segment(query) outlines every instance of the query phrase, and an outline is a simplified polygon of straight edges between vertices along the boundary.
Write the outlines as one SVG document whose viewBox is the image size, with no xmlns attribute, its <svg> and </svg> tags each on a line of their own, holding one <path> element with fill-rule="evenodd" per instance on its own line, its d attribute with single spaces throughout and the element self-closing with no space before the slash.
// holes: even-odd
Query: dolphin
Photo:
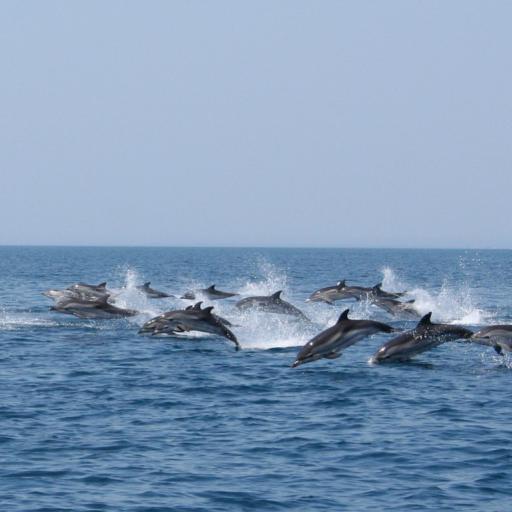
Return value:
<svg viewBox="0 0 512 512">
<path fill-rule="evenodd" d="M 402 292 L 390 292 L 382 290 L 382 283 L 377 283 L 374 287 L 370 289 L 370 295 L 374 297 L 388 298 L 393 299 L 398 299 L 403 296 L 407 293 L 406 291 Z"/>
<path fill-rule="evenodd" d="M 218 300 L 228 298 L 239 295 L 238 293 L 232 292 L 226 292 L 216 289 L 214 284 L 207 288 L 196 290 L 195 292 L 191 291 L 187 292 L 180 298 L 190 300 L 195 300 L 197 294 L 203 295 L 210 300 Z"/>
<path fill-rule="evenodd" d="M 154 335 L 163 334 L 167 334 L 171 335 L 191 331 L 196 331 L 209 333 L 224 337 L 228 339 L 234 343 L 236 350 L 240 350 L 240 345 L 236 337 L 217 316 L 212 314 L 213 307 L 209 307 L 201 309 L 200 304 L 184 310 L 173 310 L 160 315 L 146 322 L 139 331 L 139 334 L 149 334 Z"/>
<path fill-rule="evenodd" d="M 222 323 L 224 325 L 227 327 L 233 327 L 233 324 L 228 320 L 220 316 L 213 313 L 212 312 L 212 316 Z M 184 311 L 195 310 L 201 310 L 202 301 L 201 301 L 199 303 L 198 301 L 195 305 L 187 306 Z"/>
<path fill-rule="evenodd" d="M 503 355 L 503 352 L 512 352 L 512 325 L 495 325 L 485 327 L 473 334 L 469 341 L 472 342 L 483 345 L 492 346 L 498 354 Z"/>
<path fill-rule="evenodd" d="M 243 311 L 252 309 L 265 312 L 291 315 L 307 321 L 310 321 L 303 312 L 288 302 L 280 298 L 282 291 L 278 291 L 268 296 L 253 296 L 242 299 L 235 304 L 237 308 Z"/>
<path fill-rule="evenodd" d="M 173 297 L 173 295 L 170 295 L 164 292 L 156 290 L 150 287 L 151 282 L 147 282 L 140 286 L 135 287 L 149 298 L 162 298 Z"/>
<path fill-rule="evenodd" d="M 322 358 L 330 359 L 334 359 L 341 356 L 341 351 L 356 343 L 364 338 L 379 332 L 383 332 L 388 333 L 395 332 L 394 328 L 383 323 L 369 320 L 353 320 L 348 318 L 349 309 L 345 309 L 334 326 L 330 327 L 314 337 L 302 347 L 292 365 L 293 368 L 303 364 L 315 361 Z"/>
<path fill-rule="evenodd" d="M 97 285 L 92 285 L 81 282 L 68 286 L 67 290 L 74 291 L 80 293 L 86 293 L 93 294 L 95 293 L 101 295 L 110 294 L 106 287 L 107 282 L 103 282 Z"/>
<path fill-rule="evenodd" d="M 419 322 L 415 328 L 400 335 L 383 345 L 370 359 L 370 363 L 376 363 L 400 361 L 407 361 L 416 355 L 434 348 L 443 343 L 460 339 L 469 339 L 473 334 L 473 332 L 460 326 L 445 324 L 436 324 L 431 322 L 431 311 L 419 320 Z"/>
<path fill-rule="evenodd" d="M 83 302 L 100 300 L 102 301 L 111 297 L 110 291 L 106 289 L 106 282 L 95 285 L 90 285 L 83 283 L 76 283 L 62 290 L 51 289 L 43 292 L 43 294 L 58 303 L 72 299 L 75 299 Z"/>
<path fill-rule="evenodd" d="M 305 302 L 325 302 L 331 305 L 334 305 L 335 301 L 351 299 L 359 300 L 357 295 L 346 286 L 346 280 L 341 280 L 336 283 L 336 285 L 327 287 L 321 288 L 313 292 Z"/>
<path fill-rule="evenodd" d="M 306 302 L 324 302 L 333 305 L 335 301 L 351 299 L 360 300 L 373 300 L 374 297 L 378 297 L 395 299 L 405 294 L 405 292 L 389 292 L 382 290 L 382 283 L 379 283 L 373 287 L 349 286 L 347 285 L 345 280 L 340 280 L 335 286 L 331 286 L 319 289 L 312 293 Z"/>
<path fill-rule="evenodd" d="M 117 317 L 127 317 L 134 316 L 139 313 L 135 310 L 119 308 L 107 302 L 108 297 L 92 301 L 88 301 L 72 298 L 58 302 L 50 308 L 50 310 L 73 315 L 79 318 L 98 319 L 103 319 Z"/>
<path fill-rule="evenodd" d="M 419 318 L 420 314 L 412 304 L 416 301 L 413 299 L 406 302 L 401 302 L 391 298 L 382 297 L 378 296 L 374 296 L 371 302 L 378 307 L 384 310 L 393 316 L 397 316 L 406 318 L 410 319 L 414 319 Z"/>
</svg>

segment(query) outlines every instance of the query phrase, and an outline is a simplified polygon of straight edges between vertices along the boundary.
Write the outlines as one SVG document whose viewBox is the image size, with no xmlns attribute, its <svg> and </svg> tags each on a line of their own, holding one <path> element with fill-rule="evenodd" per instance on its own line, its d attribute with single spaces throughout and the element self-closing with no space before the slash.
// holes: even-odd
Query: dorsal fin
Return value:
<svg viewBox="0 0 512 512">
<path fill-rule="evenodd" d="M 203 309 L 202 310 L 202 311 L 208 313 L 206 314 L 211 314 L 211 313 L 214 308 L 213 306 L 208 306 L 210 307 L 207 307 Z"/>
<path fill-rule="evenodd" d="M 282 292 L 282 290 L 278 291 L 272 294 L 271 295 L 270 297 L 274 300 L 280 299 L 280 296 Z"/>
<path fill-rule="evenodd" d="M 190 305 L 186 307 L 185 310 L 186 311 L 192 310 L 194 307 L 195 306 Z"/>
<path fill-rule="evenodd" d="M 338 319 L 337 323 L 341 322 L 345 320 L 348 320 L 348 317 L 349 309 L 347 309 L 343 311 Z"/>
<path fill-rule="evenodd" d="M 412 299 L 404 302 L 407 304 L 411 304 L 414 303 L 416 299 Z"/>
<path fill-rule="evenodd" d="M 108 283 L 105 282 L 103 282 L 99 284 L 96 286 L 99 288 L 106 288 L 106 284 Z"/>
<path fill-rule="evenodd" d="M 346 285 L 346 280 L 341 280 L 337 282 L 336 285 L 337 288 L 344 288 Z"/>
<path fill-rule="evenodd" d="M 215 291 L 215 284 L 211 285 L 211 286 L 206 289 L 210 291 Z"/>
<path fill-rule="evenodd" d="M 143 286 L 145 288 L 149 288 L 149 287 L 151 283 L 149 282 L 145 282 Z"/>
<path fill-rule="evenodd" d="M 430 312 L 428 313 L 422 317 L 417 326 L 418 327 L 422 326 L 426 326 L 431 325 L 431 318 L 432 312 Z"/>
<path fill-rule="evenodd" d="M 376 284 L 373 288 L 375 290 L 380 291 L 382 287 L 382 282 L 380 282 Z"/>
<path fill-rule="evenodd" d="M 197 302 L 194 306 L 190 306 L 193 308 L 191 309 L 197 310 L 201 310 L 202 301 Z"/>
</svg>

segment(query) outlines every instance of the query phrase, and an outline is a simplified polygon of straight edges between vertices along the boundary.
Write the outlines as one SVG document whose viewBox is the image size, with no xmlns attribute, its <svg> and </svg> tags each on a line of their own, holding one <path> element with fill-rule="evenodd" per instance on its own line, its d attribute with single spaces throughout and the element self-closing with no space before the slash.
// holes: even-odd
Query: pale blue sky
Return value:
<svg viewBox="0 0 512 512">
<path fill-rule="evenodd" d="M 0 244 L 198 245 L 227 245 L 403 247 L 512 247 L 511 213 L 512 157 L 512 2 L 508 1 L 205 1 L 5 1 L 0 2 L 0 174 Z"/>
</svg>

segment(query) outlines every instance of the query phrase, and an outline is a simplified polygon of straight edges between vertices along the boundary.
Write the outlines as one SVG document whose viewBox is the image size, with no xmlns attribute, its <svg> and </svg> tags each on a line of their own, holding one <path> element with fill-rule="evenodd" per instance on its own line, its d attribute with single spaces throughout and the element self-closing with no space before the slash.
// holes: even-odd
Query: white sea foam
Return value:
<svg viewBox="0 0 512 512">
<path fill-rule="evenodd" d="M 40 316 L 29 313 L 17 313 L 5 311 L 0 311 L 0 330 L 14 330 L 25 327 L 50 327 L 59 326 L 58 322 L 48 318 L 44 318 Z"/>
<path fill-rule="evenodd" d="M 258 262 L 258 269 L 261 275 L 261 279 L 247 281 L 239 287 L 238 292 L 241 296 L 256 296 L 269 295 L 277 291 L 282 290 L 284 295 L 286 295 L 288 291 L 288 278 L 286 273 L 275 265 L 261 258 Z"/>
<path fill-rule="evenodd" d="M 170 309 L 170 303 L 168 299 L 160 299 L 156 300 L 148 298 L 146 294 L 139 290 L 137 286 L 141 285 L 145 281 L 143 276 L 140 275 L 137 270 L 131 267 L 126 267 L 122 270 L 123 274 L 122 278 L 124 282 L 122 287 L 117 289 L 112 289 L 115 305 L 121 308 L 133 309 L 141 313 L 132 320 L 139 325 L 148 319 L 156 316 L 169 309 Z"/>
<path fill-rule="evenodd" d="M 402 280 L 390 267 L 382 268 L 383 278 L 383 289 L 391 291 L 400 291 L 407 290 L 407 298 L 414 299 L 414 306 L 422 315 L 432 311 L 434 321 L 466 325 L 475 325 L 484 324 L 493 318 L 492 313 L 477 307 L 474 292 L 467 285 L 457 286 L 450 284 L 446 279 L 438 291 L 428 290 Z"/>
</svg>

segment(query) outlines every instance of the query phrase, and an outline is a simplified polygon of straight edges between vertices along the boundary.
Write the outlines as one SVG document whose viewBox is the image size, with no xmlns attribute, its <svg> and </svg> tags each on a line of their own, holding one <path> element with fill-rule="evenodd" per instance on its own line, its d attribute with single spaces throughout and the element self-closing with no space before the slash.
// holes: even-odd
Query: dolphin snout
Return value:
<svg viewBox="0 0 512 512">
<path fill-rule="evenodd" d="M 230 331 L 226 329 L 226 332 L 224 333 L 225 337 L 231 341 L 235 344 L 235 349 L 236 351 L 240 350 L 241 347 L 239 342 L 235 335 Z"/>
<path fill-rule="evenodd" d="M 302 364 L 302 361 L 298 359 L 296 360 L 292 363 L 291 368 L 295 368 Z"/>
</svg>

